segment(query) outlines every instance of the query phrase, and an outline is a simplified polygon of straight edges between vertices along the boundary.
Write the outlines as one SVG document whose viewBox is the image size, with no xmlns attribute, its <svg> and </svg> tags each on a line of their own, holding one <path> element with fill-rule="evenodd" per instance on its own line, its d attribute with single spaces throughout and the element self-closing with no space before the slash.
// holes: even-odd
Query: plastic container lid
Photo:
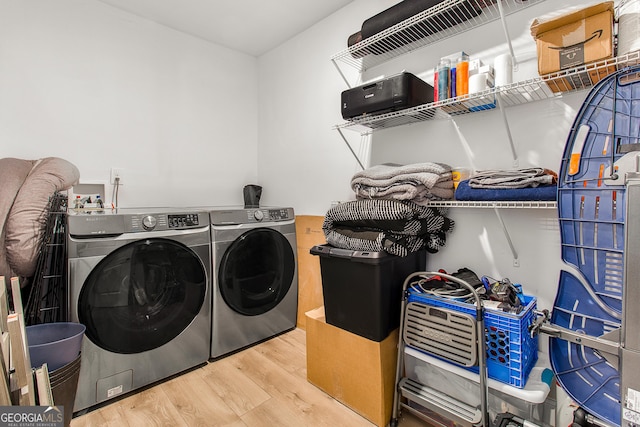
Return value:
<svg viewBox="0 0 640 427">
<path fill-rule="evenodd" d="M 496 380 L 489 378 L 487 384 L 489 388 L 520 399 L 530 403 L 538 404 L 545 402 L 550 390 L 550 384 L 553 374 L 551 370 L 543 365 L 545 357 L 538 357 L 538 362 L 531 372 L 524 388 L 517 388 Z M 437 358 L 432 357 L 410 347 L 405 347 L 405 353 L 425 362 L 474 382 L 479 382 L 479 375 L 470 371 Z"/>
</svg>

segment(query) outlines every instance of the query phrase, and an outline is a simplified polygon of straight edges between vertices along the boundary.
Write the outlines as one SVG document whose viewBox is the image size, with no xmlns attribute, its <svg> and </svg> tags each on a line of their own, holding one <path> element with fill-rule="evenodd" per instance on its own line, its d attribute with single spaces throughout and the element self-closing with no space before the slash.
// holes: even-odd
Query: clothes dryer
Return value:
<svg viewBox="0 0 640 427">
<path fill-rule="evenodd" d="M 215 359 L 292 329 L 296 327 L 298 286 L 295 221 L 293 208 L 218 208 L 210 211 L 213 261 L 211 358 Z"/>
<path fill-rule="evenodd" d="M 211 320 L 210 303 L 211 249 L 208 211 L 120 209 L 112 211 L 68 212 L 68 255 L 71 320 L 87 326 L 81 354 L 81 367 L 74 411 L 79 412 L 142 387 L 206 363 L 209 357 Z"/>
</svg>

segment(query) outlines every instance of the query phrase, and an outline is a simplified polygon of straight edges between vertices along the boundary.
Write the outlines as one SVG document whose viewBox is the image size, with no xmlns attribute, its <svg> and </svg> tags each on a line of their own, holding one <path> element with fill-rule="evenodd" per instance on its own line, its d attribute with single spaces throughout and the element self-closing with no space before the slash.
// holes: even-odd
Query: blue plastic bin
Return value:
<svg viewBox="0 0 640 427">
<path fill-rule="evenodd" d="M 74 361 L 80 353 L 85 330 L 85 326 L 79 323 L 67 322 L 56 322 L 27 326 L 26 329 L 27 340 L 32 367 L 36 368 L 47 362 L 49 372 L 60 368 Z"/>
<path fill-rule="evenodd" d="M 486 357 L 488 373 L 488 377 L 518 388 L 524 388 L 528 375 L 538 359 L 538 336 L 531 337 L 528 328 L 535 320 L 535 311 L 538 302 L 535 297 L 524 295 L 525 308 L 518 314 L 507 313 L 489 309 L 485 309 L 484 313 L 485 331 L 487 353 Z M 409 290 L 408 302 L 419 302 L 427 305 L 444 308 L 460 312 L 476 317 L 476 310 L 475 305 Z M 478 366 L 465 369 L 478 373 Z"/>
</svg>

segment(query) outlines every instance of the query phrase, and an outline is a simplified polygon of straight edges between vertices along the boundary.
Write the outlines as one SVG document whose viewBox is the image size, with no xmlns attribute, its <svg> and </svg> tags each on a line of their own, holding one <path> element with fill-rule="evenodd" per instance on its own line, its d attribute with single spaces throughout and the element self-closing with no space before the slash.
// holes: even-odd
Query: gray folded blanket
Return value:
<svg viewBox="0 0 640 427">
<path fill-rule="evenodd" d="M 469 185 L 471 188 L 494 189 L 512 189 L 534 187 L 556 183 L 557 176 L 554 172 L 543 168 L 526 168 L 517 170 L 489 170 L 479 171 L 472 176 L 469 180 Z"/>
<path fill-rule="evenodd" d="M 351 186 L 358 199 L 382 199 L 407 200 L 422 205 L 427 205 L 429 200 L 438 199 L 453 199 L 454 189 L 450 166 L 431 162 L 406 165 L 383 164 L 374 166 L 354 174 L 351 181 Z"/>
</svg>

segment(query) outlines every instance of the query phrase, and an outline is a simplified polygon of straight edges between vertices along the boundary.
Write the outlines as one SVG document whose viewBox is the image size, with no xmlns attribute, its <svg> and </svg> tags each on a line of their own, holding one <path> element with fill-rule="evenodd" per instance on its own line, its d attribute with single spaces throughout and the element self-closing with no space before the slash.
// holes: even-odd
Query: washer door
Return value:
<svg viewBox="0 0 640 427">
<path fill-rule="evenodd" d="M 227 305 L 236 312 L 246 315 L 259 315 L 272 309 L 285 297 L 291 286 L 295 272 L 295 260 L 293 251 L 289 242 L 283 234 L 268 228 L 256 228 L 246 232 L 232 242 L 221 259 L 218 276 L 218 283 L 220 292 Z"/>
<path fill-rule="evenodd" d="M 174 339 L 189 325 L 198 314 L 205 300 L 206 286 L 206 271 L 198 256 L 185 245 L 171 240 L 156 238 L 137 241 L 119 248 L 101 260 L 88 276 L 81 290 L 78 301 L 78 318 L 86 327 L 86 335 L 93 343 L 108 351 L 125 354 L 138 353 L 157 348 Z"/>
</svg>

